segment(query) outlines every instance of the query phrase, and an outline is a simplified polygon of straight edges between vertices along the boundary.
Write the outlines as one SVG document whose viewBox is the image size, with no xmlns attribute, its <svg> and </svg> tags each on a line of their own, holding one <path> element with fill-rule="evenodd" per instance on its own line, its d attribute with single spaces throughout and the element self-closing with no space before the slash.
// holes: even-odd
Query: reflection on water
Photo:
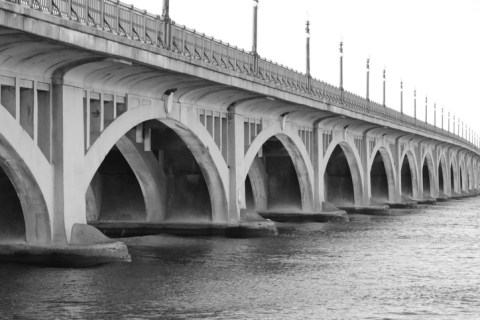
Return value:
<svg viewBox="0 0 480 320">
<path fill-rule="evenodd" d="M 88 269 L 63 269 L 41 268 L 9 264 L 0 265 L 0 318 L 43 319 L 188 319 L 192 318 L 227 319 L 478 319 L 480 310 L 480 197 L 407 211 L 397 211 L 393 216 L 383 217 L 353 215 L 350 223 L 333 223 L 279 224 L 281 234 L 277 237 L 256 239 L 182 238 L 163 236 L 129 239 L 129 245 L 134 261 L 130 264 L 114 264 Z"/>
</svg>

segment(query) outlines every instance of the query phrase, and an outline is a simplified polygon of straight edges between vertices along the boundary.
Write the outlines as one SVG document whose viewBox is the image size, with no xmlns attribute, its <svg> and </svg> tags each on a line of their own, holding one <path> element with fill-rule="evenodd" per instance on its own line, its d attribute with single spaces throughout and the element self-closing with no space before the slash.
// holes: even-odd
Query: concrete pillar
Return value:
<svg viewBox="0 0 480 320">
<path fill-rule="evenodd" d="M 363 152 L 359 150 L 360 155 L 361 159 L 361 163 L 359 164 L 362 168 L 360 169 L 363 171 L 364 179 L 363 191 L 364 197 L 363 201 L 366 205 L 370 204 L 371 200 L 371 182 L 370 171 L 371 169 L 369 165 L 370 158 L 376 155 L 369 155 L 369 146 L 368 139 L 367 135 L 363 135 L 363 142 L 362 146 Z"/>
<path fill-rule="evenodd" d="M 54 166 L 54 201 L 53 224 L 53 243 L 64 243 L 70 241 L 72 227 L 74 223 L 86 224 L 86 211 L 85 194 L 81 189 L 81 185 L 83 170 L 84 148 L 84 116 L 83 105 L 84 91 L 80 88 L 70 86 L 61 83 L 53 85 L 53 157 L 52 161 Z"/>
<path fill-rule="evenodd" d="M 244 121 L 243 117 L 233 111 L 229 111 L 228 116 L 228 155 L 229 177 L 229 207 L 228 218 L 229 222 L 234 222 L 246 218 L 240 216 L 240 209 L 246 208 L 245 195 L 245 182 L 243 178 L 244 146 Z"/>
<path fill-rule="evenodd" d="M 315 125 L 313 133 L 313 157 L 314 179 L 314 197 L 313 210 L 316 212 L 320 212 L 322 209 L 322 204 L 325 200 L 325 185 L 324 176 L 323 172 L 321 172 L 323 156 L 323 132 Z"/>
</svg>

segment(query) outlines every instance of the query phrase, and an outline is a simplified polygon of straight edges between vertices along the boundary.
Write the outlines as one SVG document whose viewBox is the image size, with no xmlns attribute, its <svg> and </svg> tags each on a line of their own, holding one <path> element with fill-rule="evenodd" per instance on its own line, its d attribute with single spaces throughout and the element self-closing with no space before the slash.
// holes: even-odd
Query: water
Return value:
<svg viewBox="0 0 480 320">
<path fill-rule="evenodd" d="M 42 268 L 10 264 L 0 265 L 0 318 L 13 319 L 270 319 L 480 319 L 480 197 L 409 211 L 398 211 L 397 215 L 385 217 L 353 216 L 351 223 L 305 224 L 282 224 L 279 237 L 257 239 L 181 238 L 162 236 L 130 240 L 134 261 L 130 264 L 112 264 L 89 269 L 66 269 Z"/>
</svg>

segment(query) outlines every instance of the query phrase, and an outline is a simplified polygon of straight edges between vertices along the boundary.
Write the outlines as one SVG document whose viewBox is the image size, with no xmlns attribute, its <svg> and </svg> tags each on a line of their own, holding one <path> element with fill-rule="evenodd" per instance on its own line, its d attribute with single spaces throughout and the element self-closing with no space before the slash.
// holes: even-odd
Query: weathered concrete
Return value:
<svg viewBox="0 0 480 320">
<path fill-rule="evenodd" d="M 277 219 L 312 220 L 347 219 L 335 206 L 354 212 L 385 214 L 388 210 L 384 203 L 394 206 L 413 206 L 411 199 L 429 203 L 436 199 L 470 196 L 480 190 L 480 152 L 476 145 L 460 137 L 334 87 L 324 84 L 241 51 L 133 9 L 123 14 L 136 14 L 147 25 L 140 33 L 111 24 L 112 31 L 105 27 L 105 21 L 94 14 L 88 24 L 76 22 L 67 1 L 58 0 L 62 16 L 36 10 L 36 2 L 13 3 L 0 0 L 0 149 L 0 191 L 11 215 L 3 215 L 0 240 L 5 241 L 12 235 L 30 245 L 44 245 L 48 248 L 83 248 L 81 234 L 90 233 L 87 222 L 117 234 L 177 233 L 237 236 L 271 235 L 276 233 L 275 224 L 254 214 L 275 215 Z M 112 246 L 123 256 L 122 245 Z M 171 33 L 164 34 L 161 27 L 171 28 Z"/>
<path fill-rule="evenodd" d="M 106 237 L 98 230 L 91 226 L 75 224 L 72 229 L 72 235 L 70 245 L 63 245 L 59 244 L 49 245 L 21 243 L 0 243 L 0 261 L 5 262 L 14 262 L 46 266 L 63 267 L 89 267 L 107 263 L 118 262 L 129 262 L 131 259 L 126 246 L 121 242 L 115 241 Z"/>
<path fill-rule="evenodd" d="M 90 267 L 113 262 L 130 262 L 131 260 L 127 247 L 121 242 L 115 242 L 111 243 L 90 245 L 47 245 L 20 243 L 0 244 L 0 262 L 11 262 L 54 267 L 68 267 L 79 268 Z"/>
<path fill-rule="evenodd" d="M 185 223 L 168 222 L 160 223 L 124 222 L 108 222 L 104 221 L 100 222 L 92 222 L 91 224 L 110 237 L 118 238 L 121 237 L 130 237 L 161 234 L 165 234 L 187 236 L 221 236 L 241 238 L 246 237 L 257 237 L 274 236 L 278 234 L 274 223 L 267 220 L 262 221 L 242 222 L 232 224 L 212 223 L 197 223 L 199 222 Z"/>
<path fill-rule="evenodd" d="M 389 206 L 385 205 L 373 205 L 371 206 L 347 206 L 349 207 L 343 206 L 339 206 L 339 209 L 345 210 L 347 213 L 352 214 L 357 214 L 378 215 L 390 215 L 391 213 Z"/>
<path fill-rule="evenodd" d="M 289 211 L 279 212 L 278 211 L 272 212 L 268 211 L 259 213 L 263 218 L 272 220 L 278 222 L 342 222 L 340 221 L 346 222 L 350 221 L 346 212 L 341 210 L 331 212 L 304 212 L 306 211 L 298 212 L 293 212 Z"/>
</svg>

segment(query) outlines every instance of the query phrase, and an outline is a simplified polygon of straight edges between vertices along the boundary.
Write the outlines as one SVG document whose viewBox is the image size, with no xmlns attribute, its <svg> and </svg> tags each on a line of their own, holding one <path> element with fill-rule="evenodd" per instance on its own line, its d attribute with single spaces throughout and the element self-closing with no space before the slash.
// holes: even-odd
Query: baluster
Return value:
<svg viewBox="0 0 480 320">
<path fill-rule="evenodd" d="M 134 24 L 133 26 L 134 18 L 134 8 L 133 4 L 132 4 L 129 11 L 130 15 L 130 35 L 133 40 L 134 38 Z"/>
<path fill-rule="evenodd" d="M 200 60 L 202 60 L 203 61 L 205 57 L 206 53 L 205 42 L 205 34 L 203 34 L 202 37 L 202 47 L 200 53 L 201 55 Z"/>
<path fill-rule="evenodd" d="M 84 21 L 88 26 L 89 22 L 89 0 L 85 0 L 84 2 L 85 10 L 85 14 Z"/>
<path fill-rule="evenodd" d="M 147 35 L 147 31 L 146 27 L 147 21 L 147 12 L 148 11 L 144 10 L 143 17 L 143 39 L 146 43 Z"/>
<path fill-rule="evenodd" d="M 120 4 L 119 0 L 117 0 L 116 5 L 116 28 L 117 34 L 120 34 Z"/>
<path fill-rule="evenodd" d="M 185 51 L 185 38 L 186 28 L 187 27 L 183 26 L 182 33 L 181 49 L 180 53 L 184 53 Z"/>
<path fill-rule="evenodd" d="M 100 25 L 102 30 L 105 30 L 105 7 L 106 5 L 104 0 L 100 0 L 101 15 L 100 18 L 101 20 Z"/>
<path fill-rule="evenodd" d="M 155 43 L 154 43 L 158 48 L 159 44 L 159 30 L 161 22 L 160 21 L 160 17 L 158 14 L 155 19 Z"/>
<path fill-rule="evenodd" d="M 210 58 L 210 63 L 213 64 L 213 47 L 214 45 L 213 40 L 210 39 L 210 55 L 209 60 Z"/>
</svg>

